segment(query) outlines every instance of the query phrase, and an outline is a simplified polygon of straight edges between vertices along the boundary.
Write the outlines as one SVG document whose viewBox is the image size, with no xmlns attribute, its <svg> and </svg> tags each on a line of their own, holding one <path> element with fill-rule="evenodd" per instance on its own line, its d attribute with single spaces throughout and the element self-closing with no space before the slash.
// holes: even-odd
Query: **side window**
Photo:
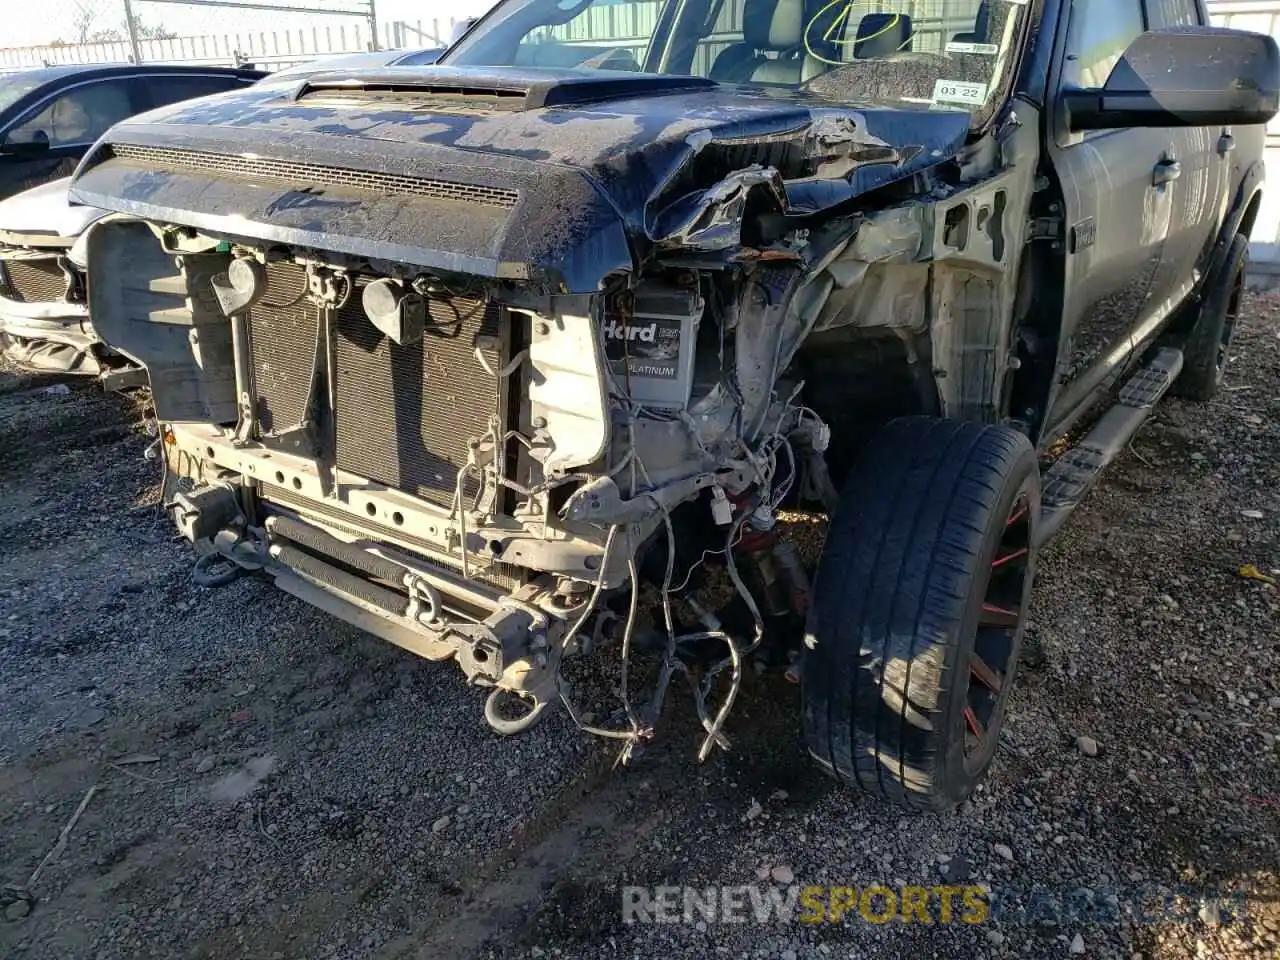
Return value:
<svg viewBox="0 0 1280 960">
<path fill-rule="evenodd" d="M 9 133 L 6 139 L 8 143 L 30 143 L 46 140 L 51 148 L 92 144 L 110 127 L 133 114 L 128 81 L 103 81 L 73 88 L 58 96 L 36 114 L 19 122 Z"/>
<path fill-rule="evenodd" d="M 1072 10 L 1061 86 L 1067 88 L 1086 89 L 1102 87 L 1130 43 L 1144 32 L 1146 27 L 1141 0 L 1074 0 Z"/>
<path fill-rule="evenodd" d="M 1152 17 L 1152 30 L 1164 27 L 1197 26 L 1206 24 L 1199 9 L 1198 0 L 1155 0 L 1155 3 L 1148 2 Z"/>
<path fill-rule="evenodd" d="M 152 107 L 158 107 L 181 101 L 210 95 L 241 87 L 243 84 L 231 78 L 212 76 L 168 76 L 148 78 L 144 81 L 150 93 Z"/>
</svg>

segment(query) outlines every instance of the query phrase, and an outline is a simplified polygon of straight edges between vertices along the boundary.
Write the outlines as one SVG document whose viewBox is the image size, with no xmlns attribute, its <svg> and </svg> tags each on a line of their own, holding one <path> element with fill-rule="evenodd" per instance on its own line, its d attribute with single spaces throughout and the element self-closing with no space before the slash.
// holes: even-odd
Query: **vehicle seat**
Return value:
<svg viewBox="0 0 1280 960">
<path fill-rule="evenodd" d="M 964 43 L 989 43 L 990 23 L 990 0 L 982 0 L 977 13 L 973 31 L 966 33 L 958 33 L 953 36 L 953 42 Z"/>
<path fill-rule="evenodd" d="M 864 15 L 858 25 L 854 46 L 853 56 L 855 60 L 860 59 L 886 58 L 900 52 L 910 51 L 912 47 L 913 30 L 911 16 L 891 13 L 875 13 Z"/>
<path fill-rule="evenodd" d="M 711 79 L 729 83 L 756 83 L 798 84 L 825 70 L 824 63 L 806 54 L 804 46 L 806 0 L 746 0 L 744 11 L 744 42 L 728 47 L 717 56 L 710 73 Z"/>
</svg>

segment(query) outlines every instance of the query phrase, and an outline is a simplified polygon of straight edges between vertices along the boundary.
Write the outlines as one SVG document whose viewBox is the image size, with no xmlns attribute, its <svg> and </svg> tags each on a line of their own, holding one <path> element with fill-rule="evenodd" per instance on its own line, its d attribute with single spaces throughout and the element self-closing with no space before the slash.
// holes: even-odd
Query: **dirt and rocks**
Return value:
<svg viewBox="0 0 1280 960">
<path fill-rule="evenodd" d="M 192 585 L 188 550 L 157 517 L 158 477 L 135 401 L 5 372 L 0 382 L 0 957 L 72 960 L 131 958 L 696 957 L 1191 958 L 1280 957 L 1280 591 L 1263 581 L 1280 566 L 1280 298 L 1255 295 L 1238 338 L 1227 390 L 1206 407 L 1168 400 L 1042 560 L 1028 654 L 994 775 L 970 804 L 951 816 L 907 816 L 835 787 L 816 772 L 799 747 L 797 688 L 772 675 L 749 678 L 729 726 L 734 751 L 694 765 L 698 730 L 688 698 L 671 697 L 663 738 L 618 771 L 613 746 L 579 735 L 560 714 L 518 739 L 499 739 L 480 723 L 482 696 L 451 667 L 418 661 L 247 577 L 217 591 Z M 808 886 L 987 887 L 996 906 L 985 924 L 957 905 L 953 923 L 869 923 L 853 909 L 838 923 L 756 922 L 750 896 L 738 922 L 623 923 L 624 886 L 747 887 L 763 898 Z"/>
</svg>

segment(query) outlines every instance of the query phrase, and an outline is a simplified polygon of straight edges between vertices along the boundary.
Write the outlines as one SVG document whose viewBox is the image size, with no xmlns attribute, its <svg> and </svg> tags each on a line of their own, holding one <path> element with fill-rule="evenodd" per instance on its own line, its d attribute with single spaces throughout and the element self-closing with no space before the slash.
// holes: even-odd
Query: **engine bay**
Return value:
<svg viewBox="0 0 1280 960">
<path fill-rule="evenodd" d="M 494 688 L 485 718 L 502 733 L 524 728 L 553 703 L 570 704 L 561 659 L 611 641 L 627 648 L 637 635 L 638 592 L 654 588 L 666 640 L 662 689 L 677 670 L 698 670 L 699 712 L 708 719 L 703 755 L 722 738 L 720 712 L 705 701 L 721 673 L 732 679 L 721 709 L 728 710 L 745 661 L 765 638 L 766 620 L 801 613 L 807 582 L 801 564 L 774 534 L 777 510 L 804 485 L 811 498 L 830 486 L 821 457 L 831 434 L 819 416 L 799 403 L 801 384 L 784 382 L 749 404 L 737 384 L 736 320 L 724 276 L 682 267 L 596 296 L 497 299 L 459 283 L 275 247 L 256 246 L 125 222 L 99 230 L 92 240 L 98 264 L 148 248 L 155 275 L 115 289 L 116 309 L 101 308 L 110 340 L 151 369 L 167 477 L 165 500 L 180 531 L 202 551 L 196 577 L 213 585 L 241 570 L 265 570 L 283 587 L 429 659 L 455 659 L 471 682 Z M 742 635 L 729 633 L 691 598 L 699 566 L 712 555 L 723 564 L 753 621 Z M 655 710 L 612 730 L 582 725 L 635 743 L 652 736 Z M 723 645 L 718 655 L 693 662 L 681 652 L 712 640 Z M 692 625 L 678 631 L 671 606 L 678 601 Z"/>
</svg>

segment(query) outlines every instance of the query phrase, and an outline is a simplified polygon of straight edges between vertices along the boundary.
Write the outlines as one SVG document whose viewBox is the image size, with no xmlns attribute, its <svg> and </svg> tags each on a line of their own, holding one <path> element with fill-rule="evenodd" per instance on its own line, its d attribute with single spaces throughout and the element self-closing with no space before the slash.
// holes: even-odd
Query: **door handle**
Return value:
<svg viewBox="0 0 1280 960">
<path fill-rule="evenodd" d="M 1153 172 L 1153 186 L 1159 186 L 1170 183 L 1180 178 L 1182 170 L 1180 162 L 1172 159 L 1165 159 L 1156 165 Z"/>
<path fill-rule="evenodd" d="M 1220 136 L 1217 147 L 1218 152 L 1221 156 L 1225 156 L 1229 154 L 1235 149 L 1236 143 L 1234 136 L 1230 132 L 1224 131 Z"/>
</svg>

